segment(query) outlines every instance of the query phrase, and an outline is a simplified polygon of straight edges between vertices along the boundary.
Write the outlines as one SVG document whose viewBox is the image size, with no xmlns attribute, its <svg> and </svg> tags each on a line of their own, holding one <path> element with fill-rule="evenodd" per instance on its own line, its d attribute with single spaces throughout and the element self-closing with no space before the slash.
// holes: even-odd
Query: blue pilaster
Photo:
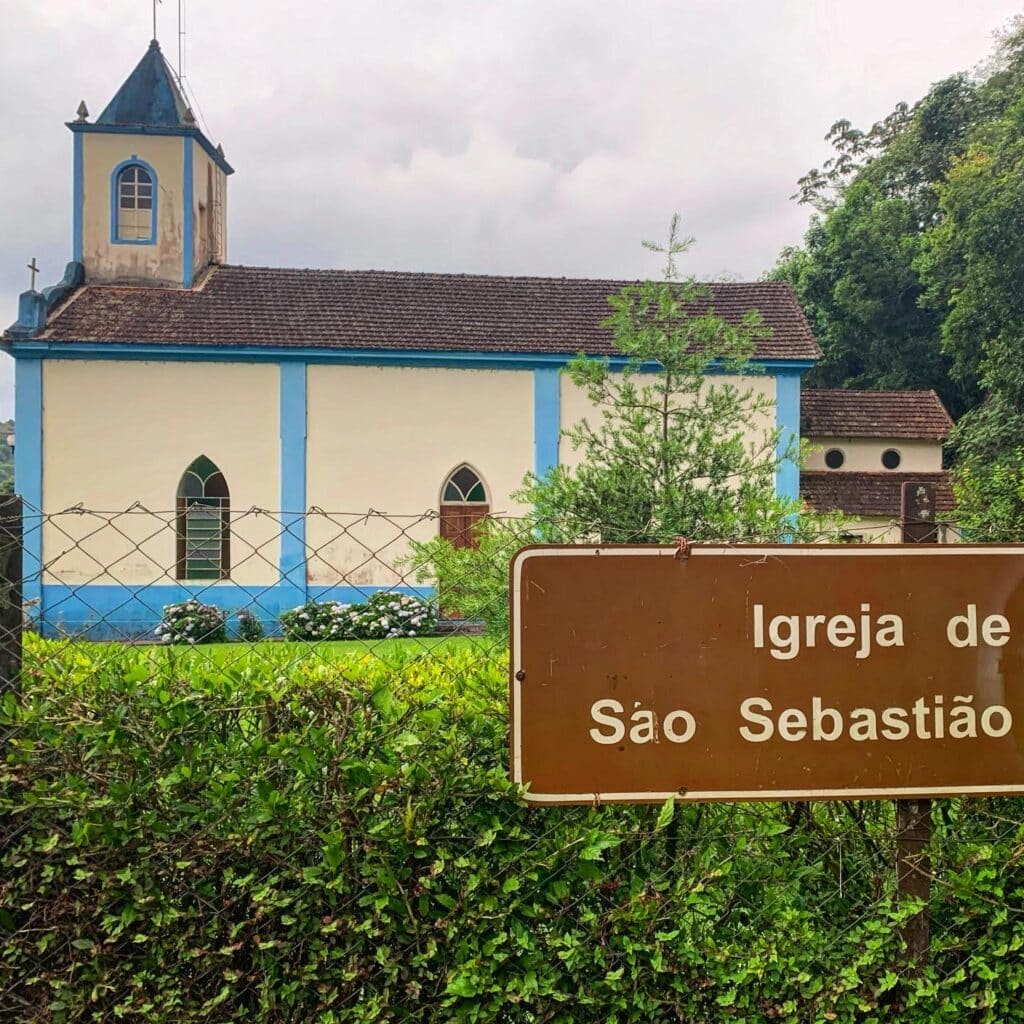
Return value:
<svg viewBox="0 0 1024 1024">
<path fill-rule="evenodd" d="M 776 377 L 776 425 L 779 432 L 778 453 L 780 457 L 784 456 L 793 441 L 800 438 L 800 399 L 801 375 L 799 371 L 778 373 Z M 779 497 L 796 500 L 799 496 L 799 464 L 792 459 L 783 457 L 776 474 L 776 490 Z"/>
<path fill-rule="evenodd" d="M 183 164 L 183 242 L 182 269 L 182 285 L 187 288 L 191 287 L 193 280 L 194 256 L 194 212 L 193 141 L 192 137 L 184 137 L 183 142 L 184 151 Z"/>
<path fill-rule="evenodd" d="M 42 422 L 42 359 L 20 358 L 15 361 L 15 417 L 16 433 L 15 456 L 15 492 L 22 497 L 24 506 L 23 547 L 23 599 L 33 620 L 41 615 L 43 551 L 42 546 L 42 529 L 43 479 L 42 450 L 43 433 Z"/>
<path fill-rule="evenodd" d="M 83 221 L 84 199 L 84 174 L 83 135 L 76 132 L 73 136 L 73 233 L 72 260 L 79 263 L 83 262 Z"/>
<path fill-rule="evenodd" d="M 280 577 L 282 590 L 281 607 L 285 608 L 304 603 L 307 594 L 306 535 L 307 382 L 306 363 L 280 363 L 280 471 L 282 531 L 280 545 Z"/>
<path fill-rule="evenodd" d="M 535 458 L 534 471 L 537 477 L 542 477 L 559 462 L 560 414 L 560 370 L 557 366 L 534 369 L 534 438 Z"/>
</svg>

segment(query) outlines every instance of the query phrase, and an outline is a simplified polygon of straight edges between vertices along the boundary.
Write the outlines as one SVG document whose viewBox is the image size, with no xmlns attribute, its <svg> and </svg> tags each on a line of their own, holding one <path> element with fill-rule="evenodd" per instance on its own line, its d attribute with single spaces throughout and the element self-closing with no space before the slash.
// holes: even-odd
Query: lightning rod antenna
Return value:
<svg viewBox="0 0 1024 1024">
<path fill-rule="evenodd" d="M 185 36 L 186 32 L 185 23 L 185 13 L 184 8 L 185 0 L 178 0 L 178 58 L 177 75 L 179 88 L 182 88 L 182 80 L 185 75 L 184 58 L 185 60 Z"/>
</svg>

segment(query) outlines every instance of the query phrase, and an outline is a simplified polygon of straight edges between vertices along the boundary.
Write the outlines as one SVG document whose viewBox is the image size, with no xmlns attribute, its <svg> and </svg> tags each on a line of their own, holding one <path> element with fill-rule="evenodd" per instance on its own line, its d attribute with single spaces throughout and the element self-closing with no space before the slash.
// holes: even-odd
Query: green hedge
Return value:
<svg viewBox="0 0 1024 1024">
<path fill-rule="evenodd" d="M 900 966 L 899 918 L 892 901 L 891 805 L 773 805 L 528 809 L 507 781 L 506 664 L 468 644 L 391 647 L 382 654 L 314 649 L 297 662 L 295 645 L 262 645 L 243 659 L 215 663 L 196 650 L 140 649 L 34 640 L 27 645 L 23 696 L 3 698 L 2 726 L 13 731 L 0 764 L 0 1018 L 20 1021 L 313 1022 L 415 1021 L 592 1022 L 843 1021 L 1024 1021 L 1024 842 L 1019 801 L 945 802 L 937 815 L 932 960 L 917 978 Z"/>
</svg>

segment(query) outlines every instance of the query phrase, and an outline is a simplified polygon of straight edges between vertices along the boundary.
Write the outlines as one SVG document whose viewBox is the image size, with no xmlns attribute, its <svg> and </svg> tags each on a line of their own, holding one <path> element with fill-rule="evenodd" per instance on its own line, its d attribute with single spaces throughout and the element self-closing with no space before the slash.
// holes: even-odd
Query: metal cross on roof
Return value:
<svg viewBox="0 0 1024 1024">
<path fill-rule="evenodd" d="M 30 276 L 30 290 L 35 291 L 36 276 L 39 270 L 37 263 L 36 258 L 32 257 L 31 261 L 27 266 L 31 273 Z"/>
</svg>

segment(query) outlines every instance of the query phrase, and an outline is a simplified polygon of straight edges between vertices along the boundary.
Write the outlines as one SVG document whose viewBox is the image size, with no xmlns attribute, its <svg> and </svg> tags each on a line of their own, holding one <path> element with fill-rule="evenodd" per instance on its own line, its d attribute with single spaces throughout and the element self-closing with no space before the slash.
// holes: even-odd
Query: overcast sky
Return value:
<svg viewBox="0 0 1024 1024">
<path fill-rule="evenodd" d="M 697 241 L 681 267 L 699 276 L 757 278 L 803 233 L 809 212 L 790 200 L 797 177 L 829 155 L 823 134 L 841 116 L 866 127 L 900 100 L 915 101 L 940 77 L 975 66 L 991 49 L 992 33 L 1022 9 L 1018 0 L 501 0 L 186 0 L 186 79 L 213 142 L 221 142 L 237 173 L 228 180 L 229 261 L 263 265 L 626 277 L 657 274 L 657 259 L 641 250 L 639 239 L 662 236 L 674 210 Z M 142 55 L 151 35 L 151 0 L 0 0 L 0 121 L 9 135 L 0 150 L 0 321 L 13 322 L 32 255 L 42 266 L 41 286 L 55 282 L 71 254 L 71 133 L 64 127 L 83 98 L 95 118 Z M 171 65 L 177 65 L 177 0 L 165 0 L 158 9 L 158 35 Z M 11 360 L 0 356 L 0 418 L 12 414 Z"/>
</svg>

